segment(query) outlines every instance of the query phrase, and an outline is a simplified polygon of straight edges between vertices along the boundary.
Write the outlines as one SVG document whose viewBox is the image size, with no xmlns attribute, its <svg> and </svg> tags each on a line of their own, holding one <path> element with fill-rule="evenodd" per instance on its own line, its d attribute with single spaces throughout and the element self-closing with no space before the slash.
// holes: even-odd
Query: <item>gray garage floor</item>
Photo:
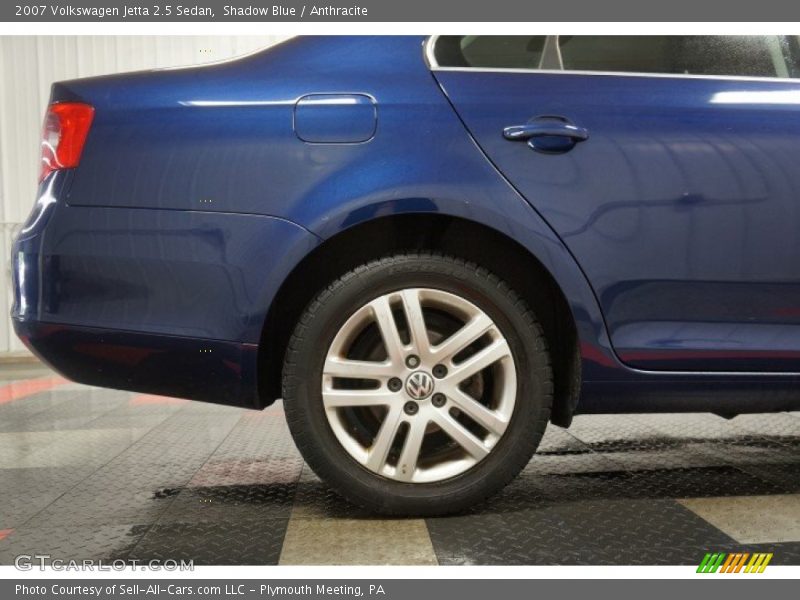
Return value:
<svg viewBox="0 0 800 600">
<path fill-rule="evenodd" d="M 3 367 L 0 373 L 0 564 L 10 564 L 18 554 L 46 554 L 59 559 L 192 559 L 198 564 L 698 564 L 706 552 L 772 552 L 772 564 L 800 564 L 800 413 L 741 416 L 729 421 L 712 415 L 582 416 L 567 430 L 550 426 L 540 451 L 517 480 L 497 496 L 462 515 L 431 519 L 381 519 L 342 502 L 305 467 L 290 439 L 280 404 L 258 412 L 70 384 L 39 368 Z"/>
</svg>

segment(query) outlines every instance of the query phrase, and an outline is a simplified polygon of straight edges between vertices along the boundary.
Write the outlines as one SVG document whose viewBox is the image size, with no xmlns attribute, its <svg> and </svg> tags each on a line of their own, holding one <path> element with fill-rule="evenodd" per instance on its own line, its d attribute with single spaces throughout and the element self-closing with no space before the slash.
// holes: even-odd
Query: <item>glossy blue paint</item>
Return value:
<svg viewBox="0 0 800 600">
<path fill-rule="evenodd" d="M 526 73 L 437 72 L 437 77 L 479 144 L 516 188 L 525 195 L 564 241 L 588 277 L 601 304 L 614 348 L 623 362 L 642 369 L 709 371 L 796 371 L 800 357 L 800 265 L 797 242 L 800 237 L 800 171 L 793 166 L 800 151 L 800 83 L 796 80 L 743 81 L 720 79 Z M 558 115 L 588 131 L 589 140 L 562 154 L 545 155 L 505 140 L 498 133 L 539 114 Z"/>
<path fill-rule="evenodd" d="M 793 371 L 799 345 L 790 332 L 770 335 L 766 324 L 794 325 L 798 278 L 785 241 L 795 239 L 788 200 L 796 176 L 789 168 L 794 139 L 777 131 L 777 119 L 790 108 L 766 108 L 772 119 L 759 130 L 753 108 L 739 107 L 742 123 L 699 100 L 710 92 L 765 91 L 736 82 L 704 80 L 678 95 L 666 80 L 535 75 L 540 106 L 523 99 L 532 85 L 525 75 L 431 73 L 423 59 L 423 37 L 299 38 L 253 56 L 205 67 L 125 74 L 54 84 L 53 101 L 88 101 L 97 111 L 78 169 L 53 174 L 40 186 L 39 201 L 13 250 L 16 328 L 23 339 L 56 368 L 79 381 L 258 407 L 270 402 L 258 376 L 263 324 L 277 292 L 290 275 L 319 244 L 364 223 L 397 215 L 446 215 L 482 224 L 515 241 L 548 270 L 569 303 L 579 339 L 583 381 L 580 410 L 734 409 L 732 389 L 763 390 L 748 410 L 768 410 L 800 405 L 797 376 L 768 372 Z M 590 135 L 567 153 L 546 155 L 503 138 L 503 128 L 542 114 L 562 114 Z M 359 99 L 352 105 L 309 105 L 302 99 L 319 94 Z M 704 336 L 713 347 L 692 347 L 694 336 Z M 756 373 L 715 373 L 756 367 Z M 590 108 L 599 99 L 617 104 Z M 763 265 L 770 251 L 777 264 Z M 721 122 L 737 125 L 727 134 Z"/>
<path fill-rule="evenodd" d="M 114 329 L 123 324 L 127 328 L 161 334 L 256 343 L 271 296 L 269 291 L 277 287 L 303 254 L 316 246 L 317 238 L 299 226 L 273 217 L 187 211 L 119 210 L 102 208 L 66 207 L 56 205 L 52 218 L 60 224 L 46 235 L 32 256 L 44 255 L 47 269 L 42 278 L 38 315 L 43 321 Z"/>
</svg>

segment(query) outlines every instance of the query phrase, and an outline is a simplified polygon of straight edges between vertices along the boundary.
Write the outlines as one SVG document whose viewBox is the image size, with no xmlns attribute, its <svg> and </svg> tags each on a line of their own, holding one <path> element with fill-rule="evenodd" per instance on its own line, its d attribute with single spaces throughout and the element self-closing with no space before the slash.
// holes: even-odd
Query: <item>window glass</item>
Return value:
<svg viewBox="0 0 800 600">
<path fill-rule="evenodd" d="M 774 77 L 779 76 L 779 66 L 783 67 L 785 77 L 786 66 L 781 40 L 776 36 L 559 36 L 559 49 L 564 70 L 607 71 L 676 74 L 751 76 Z"/>
<path fill-rule="evenodd" d="M 797 63 L 798 49 L 797 37 L 783 36 L 470 36 L 439 36 L 434 47 L 434 58 L 441 67 L 547 69 L 582 71 L 774 77 L 795 77 L 799 76 Z"/>
<path fill-rule="evenodd" d="M 486 68 L 520 68 L 539 69 L 546 36 L 440 36 L 436 42 L 434 53 L 437 62 L 440 66 Z"/>
</svg>

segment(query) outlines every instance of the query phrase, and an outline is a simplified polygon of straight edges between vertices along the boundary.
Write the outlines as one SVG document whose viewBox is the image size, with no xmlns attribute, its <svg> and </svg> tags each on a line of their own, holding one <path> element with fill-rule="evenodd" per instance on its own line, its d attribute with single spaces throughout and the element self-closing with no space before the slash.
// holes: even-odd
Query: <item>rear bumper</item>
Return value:
<svg viewBox="0 0 800 600">
<path fill-rule="evenodd" d="M 16 333 L 27 347 L 54 370 L 74 381 L 91 385 L 178 397 L 250 408 L 262 408 L 257 391 L 257 345 L 216 341 L 47 323 L 14 318 L 13 322 Z"/>
<path fill-rule="evenodd" d="M 80 383 L 258 408 L 273 401 L 259 396 L 258 351 L 264 320 L 273 298 L 291 270 L 319 242 L 315 235 L 287 220 L 265 216 L 207 212 L 69 206 L 50 193 L 63 175 L 59 172 L 40 188 L 40 200 L 12 247 L 13 324 L 18 335 L 28 347 L 55 370 Z"/>
</svg>

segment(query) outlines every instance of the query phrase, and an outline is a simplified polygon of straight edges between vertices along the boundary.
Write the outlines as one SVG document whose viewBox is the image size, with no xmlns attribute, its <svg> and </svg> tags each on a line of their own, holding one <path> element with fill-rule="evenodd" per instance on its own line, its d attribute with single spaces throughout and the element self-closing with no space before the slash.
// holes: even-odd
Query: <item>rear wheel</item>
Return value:
<svg viewBox="0 0 800 600">
<path fill-rule="evenodd" d="M 540 441 L 548 419 L 552 398 L 552 375 L 543 336 L 531 310 L 503 281 L 477 265 L 441 255 L 405 254 L 374 261 L 349 272 L 323 291 L 305 311 L 289 344 L 284 369 L 283 392 L 290 429 L 302 454 L 314 471 L 342 495 L 373 510 L 395 514 L 433 515 L 462 510 L 501 488 L 527 463 Z"/>
</svg>

